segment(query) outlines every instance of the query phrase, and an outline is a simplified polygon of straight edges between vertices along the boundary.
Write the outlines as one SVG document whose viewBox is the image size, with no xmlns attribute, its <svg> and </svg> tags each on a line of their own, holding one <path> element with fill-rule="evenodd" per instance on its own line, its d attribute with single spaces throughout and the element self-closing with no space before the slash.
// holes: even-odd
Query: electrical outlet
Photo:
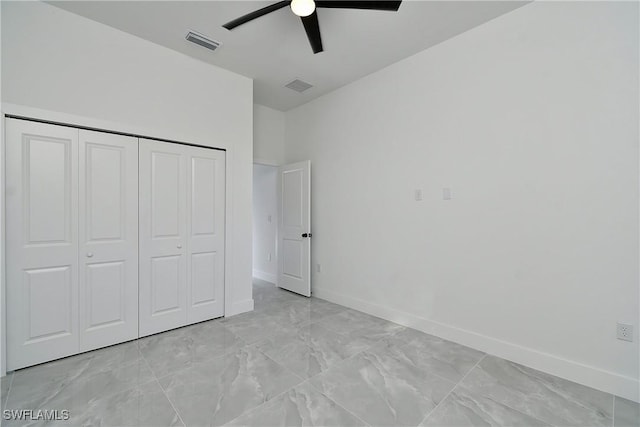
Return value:
<svg viewBox="0 0 640 427">
<path fill-rule="evenodd" d="M 317 266 L 317 273 L 321 273 L 321 264 L 318 263 Z"/>
<path fill-rule="evenodd" d="M 633 325 L 621 323 L 619 321 L 617 324 L 617 339 L 628 341 L 633 341 Z"/>
<path fill-rule="evenodd" d="M 414 197 L 415 201 L 422 201 L 423 199 L 422 190 L 420 189 L 415 189 L 414 192 Z"/>
<path fill-rule="evenodd" d="M 270 253 L 269 252 L 267 259 L 268 262 L 271 262 L 272 258 L 272 254 Z"/>
</svg>

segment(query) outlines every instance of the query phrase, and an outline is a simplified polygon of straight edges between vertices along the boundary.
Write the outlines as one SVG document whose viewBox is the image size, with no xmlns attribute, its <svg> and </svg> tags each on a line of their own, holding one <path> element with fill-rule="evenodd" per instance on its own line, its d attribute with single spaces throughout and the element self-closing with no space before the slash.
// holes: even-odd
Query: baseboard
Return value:
<svg viewBox="0 0 640 427">
<path fill-rule="evenodd" d="M 277 275 L 275 274 L 267 273 L 259 270 L 253 269 L 253 277 L 266 281 L 271 283 L 276 284 L 277 280 Z"/>
<path fill-rule="evenodd" d="M 638 380 L 577 362 L 501 340 L 427 319 L 404 312 L 365 301 L 321 288 L 313 287 L 313 296 L 351 308 L 415 329 L 473 348 L 574 382 L 635 401 L 640 401 L 639 384 Z"/>
<path fill-rule="evenodd" d="M 254 303 L 253 299 L 245 300 L 233 303 L 230 312 L 225 313 L 225 317 L 229 317 L 235 315 L 247 312 L 253 311 L 254 307 Z"/>
</svg>

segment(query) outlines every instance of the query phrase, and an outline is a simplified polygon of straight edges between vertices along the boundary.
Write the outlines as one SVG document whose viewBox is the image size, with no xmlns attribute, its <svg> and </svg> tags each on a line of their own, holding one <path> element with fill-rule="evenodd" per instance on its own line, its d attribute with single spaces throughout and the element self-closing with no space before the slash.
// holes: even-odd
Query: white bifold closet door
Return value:
<svg viewBox="0 0 640 427">
<path fill-rule="evenodd" d="M 140 223 L 139 284 L 140 290 L 139 329 L 140 337 L 193 323 L 222 316 L 224 312 L 224 260 L 225 152 L 218 150 L 140 139 L 139 147 L 140 211 Z"/>
<path fill-rule="evenodd" d="M 98 132 L 80 130 L 79 163 L 79 264 L 80 280 L 79 295 L 80 335 L 81 352 L 137 338 L 138 334 L 138 138 Z"/>
<path fill-rule="evenodd" d="M 7 367 L 8 371 L 73 354 L 79 350 L 78 306 L 78 222 L 77 214 L 78 192 L 78 129 L 7 119 L 6 124 L 6 250 Z"/>
<path fill-rule="evenodd" d="M 137 331 L 137 139 L 82 131 L 73 128 L 13 119 L 6 119 L 6 176 L 7 360 L 7 369 L 12 370 L 135 338 Z"/>
</svg>

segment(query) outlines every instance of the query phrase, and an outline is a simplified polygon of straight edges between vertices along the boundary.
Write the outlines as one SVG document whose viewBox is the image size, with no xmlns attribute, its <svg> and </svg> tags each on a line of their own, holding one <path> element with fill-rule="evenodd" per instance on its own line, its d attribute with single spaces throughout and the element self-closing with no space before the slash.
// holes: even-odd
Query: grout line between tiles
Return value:
<svg viewBox="0 0 640 427">
<path fill-rule="evenodd" d="M 114 396 L 118 394 L 127 392 L 145 384 L 151 383 L 154 379 L 150 379 L 149 381 L 138 382 L 114 391 L 100 395 L 97 399 L 105 399 Z M 75 382 L 85 382 L 98 375 L 103 371 L 99 371 L 89 375 L 85 378 L 79 378 L 82 374 L 82 372 L 78 372 L 73 376 L 64 381 L 69 383 L 67 385 L 72 384 Z M 136 342 L 136 349 L 140 357 L 135 360 L 127 362 L 118 367 L 127 367 L 136 363 L 139 363 L 140 360 L 144 360 L 137 344 L 138 339 L 130 341 L 130 343 Z M 43 409 L 43 405 L 48 405 L 52 399 L 58 398 L 58 394 L 54 394 L 44 401 L 39 403 L 39 409 Z M 13 372 L 10 387 L 10 391 L 12 390 L 16 372 Z M 86 353 L 88 354 L 94 352 L 98 352 L 102 349 L 98 349 Z M 123 344 L 117 344 L 106 348 L 112 348 Z M 7 394 L 7 405 L 8 403 L 9 391 Z M 153 371 L 149 368 L 152 375 Z M 109 371 L 114 370 L 111 367 Z M 63 391 L 61 389 L 58 393 Z"/>
<path fill-rule="evenodd" d="M 172 407 L 178 418 L 184 427 L 186 427 L 186 424 L 182 418 L 179 412 L 170 398 L 158 380 L 157 376 L 146 359 L 143 354 L 138 347 L 137 349 L 139 353 L 141 358 L 145 361 L 145 363 L 152 374 L 158 386 L 161 390 L 163 394 Z"/>
<path fill-rule="evenodd" d="M 329 400 L 341 408 L 361 422 L 366 426 L 372 425 L 363 420 L 358 416 L 349 410 L 344 406 L 340 404 L 325 394 L 324 391 L 317 387 L 317 386 L 310 381 L 314 378 L 319 376 L 338 365 L 343 363 L 368 350 L 374 346 L 372 346 L 367 349 L 362 350 L 359 352 L 344 359 L 339 361 L 333 366 L 325 371 L 319 373 L 315 375 L 307 380 L 312 388 L 324 396 Z"/>
<path fill-rule="evenodd" d="M 441 401 L 429 414 L 425 417 L 419 425 L 424 424 L 428 419 L 428 418 L 434 414 L 436 410 L 457 388 L 462 387 L 462 383 L 471 372 L 481 363 L 483 359 L 491 354 L 485 353 L 484 355 L 463 377 Z M 535 419 L 539 421 L 545 425 L 552 426 L 549 423 L 533 416 L 525 413 L 504 403 L 491 399 L 498 403 L 507 407 L 513 411 L 517 412 L 527 417 Z M 481 394 L 480 393 L 480 397 L 484 397 L 486 398 L 488 397 Z"/>
<path fill-rule="evenodd" d="M 612 427 L 615 427 L 615 405 L 616 397 L 615 395 L 611 395 L 613 396 L 612 403 Z"/>
<path fill-rule="evenodd" d="M 274 401 L 281 396 L 295 388 L 304 384 L 309 381 L 308 379 L 290 387 L 278 394 L 267 400 L 263 402 L 259 405 L 255 407 L 248 409 L 240 414 L 238 416 L 227 422 L 223 425 L 228 425 L 237 419 L 245 415 L 257 410 Z"/>
<path fill-rule="evenodd" d="M 346 412 L 353 416 L 356 419 L 361 422 L 366 426 L 370 426 L 370 424 L 366 422 L 359 417 L 355 414 L 343 406 L 339 404 L 332 399 L 321 391 L 314 387 L 312 383 L 310 383 L 311 386 L 325 397 L 332 402 L 337 406 L 341 408 Z"/>
<path fill-rule="evenodd" d="M 278 362 L 273 358 L 261 350 L 255 345 L 251 345 L 250 347 L 252 347 L 261 354 L 273 362 L 277 365 L 285 369 L 285 371 L 290 373 L 301 380 L 301 382 L 296 385 L 291 387 L 292 388 L 309 380 L 307 379 L 309 378 L 305 378 L 299 375 L 295 372 L 289 368 Z M 268 399 L 271 400 L 273 399 Z"/>
<path fill-rule="evenodd" d="M 418 425 L 424 424 L 427 420 L 440 406 L 466 378 L 472 371 L 476 369 L 476 368 L 487 355 L 486 352 L 471 369 L 461 378 L 447 394 L 430 412 L 426 415 Z"/>
<path fill-rule="evenodd" d="M 12 387 L 15 376 L 15 372 L 12 372 L 10 381 L 9 386 L 7 391 L 7 395 L 4 400 L 2 407 L 4 410 L 5 408 L 6 410 L 9 399 L 9 396 L 11 392 Z"/>
<path fill-rule="evenodd" d="M 246 411 L 227 423 L 225 424 L 231 423 L 236 419 L 241 417 L 246 414 L 255 411 L 278 398 L 288 392 L 307 383 L 315 390 L 337 406 L 342 409 L 364 425 L 367 426 L 371 426 L 369 424 L 343 406 L 339 404 L 313 385 L 311 379 L 325 372 L 323 371 L 309 378 L 304 378 L 283 364 L 278 362 L 259 348 L 255 344 L 251 344 L 256 350 L 275 363 L 302 380 L 303 381 L 291 387 L 256 407 Z M 366 350 L 365 349 L 357 353 L 339 361 L 335 364 L 340 364 L 347 360 L 352 358 Z M 297 331 L 312 324 L 310 323 L 301 326 L 297 328 Z M 330 332 L 336 333 L 338 332 L 322 327 Z M 313 350 L 311 346 L 304 342 L 303 344 Z M 368 349 L 373 347 L 371 345 Z"/>
</svg>

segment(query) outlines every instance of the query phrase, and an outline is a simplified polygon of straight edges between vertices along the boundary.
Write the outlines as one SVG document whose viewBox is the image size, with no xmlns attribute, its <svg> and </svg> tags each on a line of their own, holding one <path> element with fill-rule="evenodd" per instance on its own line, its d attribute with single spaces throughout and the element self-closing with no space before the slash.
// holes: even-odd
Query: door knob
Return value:
<svg viewBox="0 0 640 427">
<path fill-rule="evenodd" d="M 85 255 L 89 258 L 93 257 L 93 253 L 89 252 Z"/>
<path fill-rule="evenodd" d="M 180 245 L 179 243 L 177 246 L 178 249 L 181 249 L 182 247 L 181 243 Z"/>
</svg>

